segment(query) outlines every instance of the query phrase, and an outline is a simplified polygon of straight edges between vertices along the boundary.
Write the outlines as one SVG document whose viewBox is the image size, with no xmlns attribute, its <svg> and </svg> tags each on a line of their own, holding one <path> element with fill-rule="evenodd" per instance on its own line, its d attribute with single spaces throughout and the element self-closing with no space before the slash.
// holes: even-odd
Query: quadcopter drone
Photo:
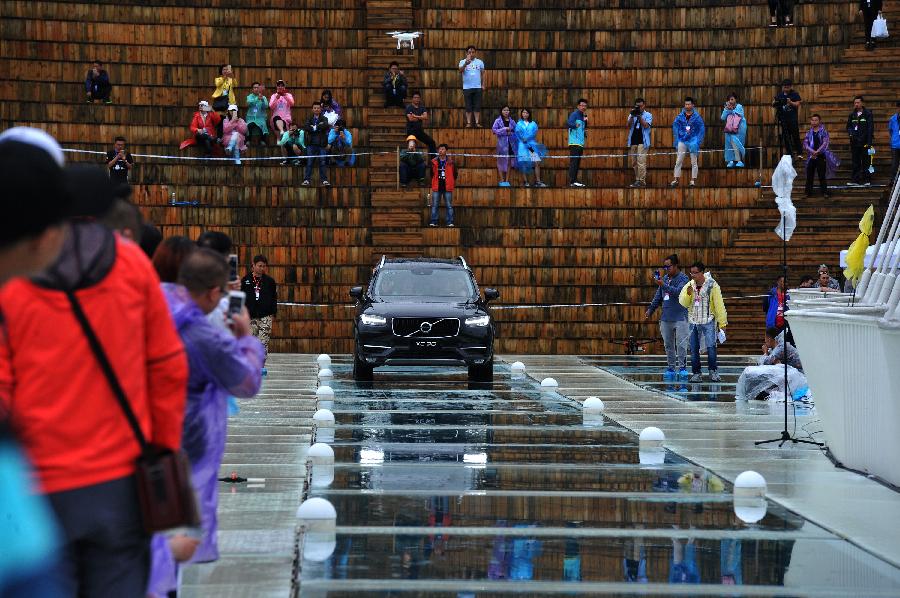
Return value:
<svg viewBox="0 0 900 598">
<path fill-rule="evenodd" d="M 401 44 L 405 43 L 409 44 L 410 49 L 414 49 L 414 40 L 421 36 L 422 32 L 398 31 L 395 31 L 386 33 L 397 40 L 397 49 L 401 49 Z"/>
</svg>

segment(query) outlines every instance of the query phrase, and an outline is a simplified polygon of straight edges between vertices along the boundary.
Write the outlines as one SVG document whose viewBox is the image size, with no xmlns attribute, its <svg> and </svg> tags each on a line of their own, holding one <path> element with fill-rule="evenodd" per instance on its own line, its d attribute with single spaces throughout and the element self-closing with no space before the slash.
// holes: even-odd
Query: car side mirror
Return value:
<svg viewBox="0 0 900 598">
<path fill-rule="evenodd" d="M 486 302 L 494 300 L 500 298 L 500 293 L 496 289 L 490 288 L 485 288 L 484 293 L 485 300 Z"/>
<path fill-rule="evenodd" d="M 363 287 L 359 286 L 354 286 L 349 291 L 349 295 L 353 298 L 360 300 L 363 296 Z"/>
</svg>

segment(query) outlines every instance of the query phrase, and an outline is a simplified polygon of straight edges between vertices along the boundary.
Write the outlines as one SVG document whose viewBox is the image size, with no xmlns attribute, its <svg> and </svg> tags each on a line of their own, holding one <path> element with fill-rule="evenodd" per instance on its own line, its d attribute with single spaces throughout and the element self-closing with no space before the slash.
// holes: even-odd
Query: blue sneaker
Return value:
<svg viewBox="0 0 900 598">
<path fill-rule="evenodd" d="M 676 374 L 674 370 L 670 368 L 667 368 L 663 375 L 663 380 L 666 381 L 671 381 L 675 380 L 676 376 Z"/>
<path fill-rule="evenodd" d="M 744 168 L 745 166 L 743 162 L 741 161 L 739 161 L 734 165 L 738 168 Z"/>
<path fill-rule="evenodd" d="M 681 368 L 678 373 L 677 375 L 677 379 L 681 381 L 687 381 L 689 377 L 689 373 L 687 369 L 685 368 Z"/>
<path fill-rule="evenodd" d="M 267 376 L 267 370 L 264 366 L 261 371 L 261 375 L 263 376 Z"/>
</svg>

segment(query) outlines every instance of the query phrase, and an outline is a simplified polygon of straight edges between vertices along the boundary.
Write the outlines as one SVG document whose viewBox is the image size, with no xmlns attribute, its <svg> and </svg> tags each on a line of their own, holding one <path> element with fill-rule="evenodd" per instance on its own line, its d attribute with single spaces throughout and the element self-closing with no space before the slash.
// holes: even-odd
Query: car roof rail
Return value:
<svg viewBox="0 0 900 598">
<path fill-rule="evenodd" d="M 383 268 L 385 264 L 386 259 L 386 255 L 383 254 L 382 256 L 378 267 L 381 268 Z"/>
<path fill-rule="evenodd" d="M 465 260 L 462 256 L 458 256 L 458 258 L 460 261 L 463 267 L 468 270 L 469 268 Z"/>
</svg>

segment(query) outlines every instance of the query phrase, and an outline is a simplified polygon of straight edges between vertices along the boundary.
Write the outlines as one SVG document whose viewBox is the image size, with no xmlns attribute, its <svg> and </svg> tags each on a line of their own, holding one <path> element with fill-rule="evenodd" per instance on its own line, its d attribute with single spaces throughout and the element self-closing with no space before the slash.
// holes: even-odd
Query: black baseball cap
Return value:
<svg viewBox="0 0 900 598">
<path fill-rule="evenodd" d="M 77 219 L 87 219 L 94 218 L 104 215 L 117 199 L 127 199 L 131 193 L 130 185 L 113 181 L 104 167 L 88 163 L 76 163 L 68 165 L 65 169 L 65 182 L 66 190 L 71 200 L 71 205 L 69 211 L 69 217 Z"/>
<path fill-rule="evenodd" d="M 0 180 L 4 184 L 3 205 L 4 216 L 0 221 L 0 247 L 9 246 L 21 240 L 39 235 L 48 228 L 60 224 L 71 216 L 73 201 L 66 184 L 67 175 L 63 151 L 55 139 L 43 130 L 27 127 L 15 127 L 0 133 Z"/>
</svg>

